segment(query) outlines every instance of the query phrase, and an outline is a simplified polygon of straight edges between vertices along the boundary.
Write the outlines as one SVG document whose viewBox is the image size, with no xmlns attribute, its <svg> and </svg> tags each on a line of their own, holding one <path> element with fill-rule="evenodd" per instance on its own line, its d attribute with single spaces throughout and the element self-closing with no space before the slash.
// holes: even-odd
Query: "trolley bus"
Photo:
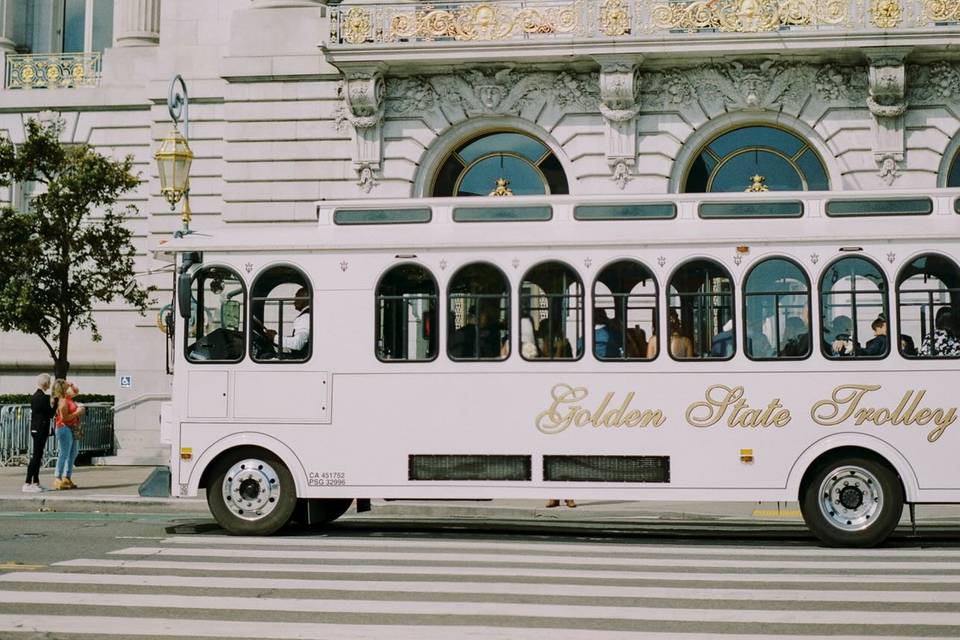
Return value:
<svg viewBox="0 0 960 640">
<path fill-rule="evenodd" d="M 172 494 L 193 497 L 203 488 L 217 522 L 232 534 L 271 534 L 299 513 L 313 522 L 328 522 L 345 513 L 354 499 L 387 498 L 799 501 L 806 524 L 825 543 L 841 546 L 876 546 L 896 528 L 906 504 L 960 502 L 957 413 L 960 347 L 960 193 L 944 191 L 799 192 L 625 196 L 539 196 L 321 201 L 311 223 L 227 226 L 166 241 L 156 255 L 176 263 L 177 316 L 172 334 L 173 396 L 162 412 L 162 440 L 171 444 Z"/>
</svg>

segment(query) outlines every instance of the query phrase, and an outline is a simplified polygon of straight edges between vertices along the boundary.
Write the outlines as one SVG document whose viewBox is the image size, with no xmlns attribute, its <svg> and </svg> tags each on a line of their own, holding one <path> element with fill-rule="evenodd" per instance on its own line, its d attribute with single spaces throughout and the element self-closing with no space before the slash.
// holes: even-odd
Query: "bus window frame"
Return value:
<svg viewBox="0 0 960 640">
<path fill-rule="evenodd" d="M 245 324 L 243 331 L 243 343 L 244 347 L 239 358 L 228 360 L 197 360 L 191 359 L 188 352 L 190 333 L 190 318 L 185 318 L 184 331 L 183 353 L 185 361 L 191 365 L 208 365 L 239 364 L 245 360 L 247 355 L 247 340 L 248 328 Z M 201 264 L 191 278 L 190 290 L 192 295 L 192 288 L 201 273 L 213 269 L 224 269 L 230 271 L 241 285 L 243 292 L 244 301 L 240 316 L 246 321 L 248 320 L 249 296 L 249 288 L 240 271 L 225 263 Z M 197 299 L 197 320 L 199 321 L 201 313 L 205 314 L 205 310 L 201 305 L 201 299 Z M 201 290 L 198 286 L 198 295 Z M 200 338 L 196 337 L 194 342 Z"/>
<path fill-rule="evenodd" d="M 596 287 L 600 277 L 607 268 L 622 262 L 631 262 L 638 265 L 648 272 L 653 283 L 655 292 L 652 297 L 654 301 L 652 318 L 655 328 L 660 322 L 660 296 L 661 290 L 655 272 L 642 261 L 636 258 L 627 256 L 613 258 L 602 265 L 597 271 L 591 284 L 590 305 L 590 315 L 585 313 L 585 317 L 591 317 L 590 335 L 590 352 L 594 360 L 601 363 L 618 363 L 635 362 L 648 363 L 656 361 L 660 355 L 660 335 L 654 334 L 653 338 L 657 344 L 656 354 L 651 358 L 645 356 L 637 358 L 600 358 L 596 355 L 595 342 L 595 330 L 592 324 L 593 311 L 596 307 Z M 628 299 L 632 296 L 648 298 L 648 294 L 628 294 L 618 294 Z M 618 295 L 612 292 L 608 294 L 600 294 L 610 296 L 616 301 Z M 624 333 L 622 337 L 626 335 L 627 326 L 624 326 Z M 649 347 L 650 336 L 648 336 L 647 347 Z"/>
<path fill-rule="evenodd" d="M 902 272 L 920 258 L 935 256 L 949 261 L 960 273 L 960 264 L 947 254 L 935 251 L 926 251 L 916 254 L 907 259 L 897 272 L 895 282 L 895 302 L 897 310 L 897 351 L 902 358 L 909 361 L 951 361 L 960 360 L 960 355 L 952 356 L 925 356 L 920 354 L 920 348 L 925 337 L 920 335 L 920 340 L 914 344 L 918 354 L 914 356 L 904 354 L 901 343 L 901 338 L 903 334 L 901 329 L 903 316 L 901 312 L 900 293 L 900 276 Z M 960 300 L 960 287 L 945 289 L 952 294 L 956 292 Z M 923 291 L 913 291 L 913 293 L 927 293 Z M 932 324 L 936 319 L 931 319 Z"/>
<path fill-rule="evenodd" d="M 841 255 L 830 261 L 823 269 L 817 281 L 818 312 L 819 332 L 816 338 L 819 344 L 822 357 L 829 362 L 836 362 L 881 361 L 889 357 L 893 350 L 890 343 L 890 330 L 891 326 L 889 297 L 890 291 L 888 275 L 877 261 L 861 253 Z M 888 341 L 886 353 L 879 356 L 859 355 L 855 354 L 851 356 L 835 356 L 827 352 L 824 348 L 825 343 L 824 336 L 825 321 L 823 299 L 824 292 L 823 285 L 824 280 L 832 267 L 843 260 L 859 258 L 874 266 L 884 279 L 885 290 L 881 292 L 883 296 L 882 312 L 887 319 L 887 335 Z M 852 310 L 856 310 L 856 289 L 850 292 L 852 297 L 850 305 Z M 851 319 L 855 332 L 857 325 L 857 314 L 853 311 L 854 315 Z M 857 333 L 854 337 L 861 337 Z M 856 339 L 853 344 L 857 344 Z"/>
<path fill-rule="evenodd" d="M 814 292 L 810 275 L 797 260 L 782 254 L 772 254 L 760 258 L 748 268 L 740 286 L 743 335 L 743 353 L 750 360 L 756 362 L 779 362 L 786 361 L 793 362 L 806 360 L 810 358 L 814 352 L 812 343 L 814 335 L 812 300 Z M 764 292 L 748 294 L 746 286 L 749 279 L 757 267 L 770 260 L 782 260 L 796 266 L 806 279 L 807 289 L 806 293 L 807 299 L 806 305 L 808 321 L 808 348 L 806 354 L 802 356 L 780 356 L 763 358 L 753 357 L 746 347 L 748 338 L 747 303 L 748 295 L 765 296 L 797 295 L 796 294 Z M 779 354 L 779 345 L 775 348 Z"/>
<path fill-rule="evenodd" d="M 291 263 L 279 262 L 263 267 L 251 281 L 249 301 L 249 324 L 252 328 L 254 300 L 252 293 L 259 279 L 271 270 L 277 268 L 288 268 L 298 272 L 302 278 L 309 295 L 310 335 L 308 342 L 308 349 L 305 359 L 257 359 L 253 357 L 253 330 L 248 331 L 247 347 L 251 362 L 258 365 L 287 364 L 291 365 L 308 363 L 312 358 L 315 335 L 314 319 L 315 321 L 314 306 L 315 299 L 313 284 L 305 270 Z M 290 300 L 288 297 L 280 300 Z M 263 298 L 266 300 L 271 298 Z"/>
<path fill-rule="evenodd" d="M 508 360 L 513 352 L 512 342 L 513 338 L 512 331 L 512 298 L 513 286 L 505 271 L 495 264 L 487 260 L 476 260 L 465 263 L 457 268 L 447 280 L 444 303 L 444 323 L 445 351 L 448 359 L 453 362 L 461 363 L 466 362 L 502 362 Z M 487 358 L 475 357 L 461 358 L 452 356 L 450 352 L 450 327 L 449 323 L 451 286 L 458 274 L 467 268 L 480 265 L 489 267 L 496 271 L 501 277 L 506 286 L 505 294 L 501 295 L 493 294 L 469 294 L 468 297 L 506 300 L 505 313 L 505 319 L 507 323 L 507 355 L 499 355 L 495 358 Z M 477 339 L 479 344 L 479 312 L 477 318 L 478 335 Z"/>
<path fill-rule="evenodd" d="M 673 269 L 667 278 L 664 290 L 664 312 L 665 312 L 663 329 L 659 329 L 660 333 L 665 329 L 669 335 L 670 289 L 672 280 L 681 269 L 694 262 L 703 261 L 711 262 L 717 265 L 726 276 L 731 285 L 730 296 L 731 319 L 732 323 L 731 332 L 733 339 L 733 349 L 730 355 L 722 358 L 714 357 L 706 357 L 678 358 L 673 355 L 670 346 L 668 334 L 665 343 L 665 348 L 671 360 L 681 363 L 699 362 L 703 363 L 716 362 L 728 362 L 735 358 L 738 353 L 738 339 L 739 328 L 736 318 L 737 314 L 736 297 L 737 283 L 729 270 L 719 259 L 711 256 L 700 255 L 690 257 Z"/>
<path fill-rule="evenodd" d="M 394 270 L 403 266 L 410 265 L 422 268 L 430 277 L 435 287 L 435 304 L 436 324 L 440 324 L 441 313 L 440 302 L 440 288 L 436 277 L 431 269 L 424 264 L 416 261 L 406 260 L 389 266 L 381 272 L 377 280 L 373 291 L 374 299 L 373 311 L 374 315 L 374 339 L 373 344 L 375 357 L 379 362 L 387 364 L 421 364 L 435 362 L 439 356 L 442 332 L 439 328 L 433 329 L 441 332 L 437 334 L 435 352 L 431 358 L 421 359 L 386 359 L 381 357 L 377 345 L 379 337 L 380 323 L 380 304 L 381 298 L 379 291 L 384 278 Z"/>
<path fill-rule="evenodd" d="M 518 346 L 517 350 L 522 361 L 535 363 L 576 362 L 582 360 L 587 350 L 586 345 L 586 293 L 583 279 L 579 271 L 571 265 L 567 261 L 553 258 L 547 258 L 534 263 L 523 272 L 516 286 L 517 298 L 516 308 L 518 312 L 516 338 Z M 522 322 L 523 316 L 521 316 L 523 305 L 521 300 L 523 283 L 527 280 L 527 275 L 536 268 L 551 263 L 559 264 L 569 269 L 577 278 L 579 283 L 581 301 L 580 308 L 581 320 L 579 324 L 581 337 L 583 341 L 583 347 L 578 354 L 575 345 L 571 345 L 571 351 L 578 355 L 570 358 L 557 358 L 549 357 L 527 358 L 523 356 L 522 347 Z M 570 296 L 567 294 L 545 294 L 548 298 L 552 296 Z"/>
</svg>

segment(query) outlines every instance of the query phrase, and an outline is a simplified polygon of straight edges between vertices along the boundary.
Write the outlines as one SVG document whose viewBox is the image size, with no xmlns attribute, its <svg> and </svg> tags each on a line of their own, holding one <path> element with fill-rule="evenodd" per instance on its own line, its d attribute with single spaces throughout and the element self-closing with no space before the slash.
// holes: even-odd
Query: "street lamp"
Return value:
<svg viewBox="0 0 960 640">
<path fill-rule="evenodd" d="M 191 220 L 191 213 L 189 205 L 189 172 L 194 155 L 188 146 L 189 126 L 187 89 L 181 76 L 177 74 L 171 83 L 167 103 L 169 113 L 174 125 L 173 129 L 162 141 L 159 149 L 154 156 L 157 162 L 161 189 L 161 193 L 170 204 L 172 211 L 179 200 L 184 199 L 182 215 L 183 228 L 178 235 L 185 235 L 190 233 L 189 225 Z M 177 127 L 182 112 L 184 123 L 184 134 L 181 134 Z"/>
</svg>

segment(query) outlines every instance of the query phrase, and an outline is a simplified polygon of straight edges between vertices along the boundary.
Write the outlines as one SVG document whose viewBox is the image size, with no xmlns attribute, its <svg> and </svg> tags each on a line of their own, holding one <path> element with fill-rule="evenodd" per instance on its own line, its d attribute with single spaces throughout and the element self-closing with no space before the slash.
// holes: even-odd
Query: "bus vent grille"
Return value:
<svg viewBox="0 0 960 640">
<path fill-rule="evenodd" d="M 532 480 L 531 457 L 527 455 L 410 455 L 408 461 L 408 471 L 409 481 L 528 481 Z"/>
<path fill-rule="evenodd" d="M 670 483 L 670 456 L 544 456 L 543 465 L 544 481 L 614 482 L 635 483 Z"/>
</svg>

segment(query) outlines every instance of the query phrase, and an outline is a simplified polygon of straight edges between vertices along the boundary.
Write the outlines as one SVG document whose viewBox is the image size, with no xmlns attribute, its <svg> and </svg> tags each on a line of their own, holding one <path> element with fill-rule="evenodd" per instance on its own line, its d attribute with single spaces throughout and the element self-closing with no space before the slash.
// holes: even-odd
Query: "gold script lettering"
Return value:
<svg viewBox="0 0 960 640">
<path fill-rule="evenodd" d="M 885 425 L 926 426 L 933 422 L 934 428 L 927 434 L 927 440 L 932 443 L 937 441 L 956 420 L 957 408 L 929 408 L 920 406 L 926 394 L 926 390 L 906 390 L 895 409 L 878 408 L 862 406 L 866 395 L 881 389 L 881 385 L 864 385 L 850 384 L 836 387 L 828 399 L 818 401 L 811 409 L 811 418 L 820 426 L 836 426 L 852 418 L 855 425 L 860 426 L 869 423 L 879 426 Z"/>
<path fill-rule="evenodd" d="M 688 423 L 695 427 L 706 428 L 717 424 L 730 410 L 726 423 L 729 428 L 784 427 L 790 422 L 791 416 L 789 410 L 783 407 L 778 397 L 771 400 L 765 408 L 751 408 L 744 397 L 745 392 L 743 386 L 730 387 L 719 384 L 708 387 L 705 393 L 705 400 L 693 403 L 688 407 L 685 415 Z"/>
<path fill-rule="evenodd" d="M 613 428 L 624 427 L 660 427 L 667 420 L 660 409 L 637 410 L 630 407 L 635 396 L 635 392 L 628 393 L 616 408 L 611 409 L 615 394 L 611 392 L 607 393 L 597 408 L 592 411 L 583 406 L 582 402 L 590 394 L 586 388 L 576 387 L 561 383 L 554 386 L 551 392 L 552 402 L 549 408 L 536 416 L 535 423 L 537 429 L 546 434 L 560 433 L 571 426 L 584 427 L 590 425 L 596 428 L 603 427 Z"/>
</svg>

